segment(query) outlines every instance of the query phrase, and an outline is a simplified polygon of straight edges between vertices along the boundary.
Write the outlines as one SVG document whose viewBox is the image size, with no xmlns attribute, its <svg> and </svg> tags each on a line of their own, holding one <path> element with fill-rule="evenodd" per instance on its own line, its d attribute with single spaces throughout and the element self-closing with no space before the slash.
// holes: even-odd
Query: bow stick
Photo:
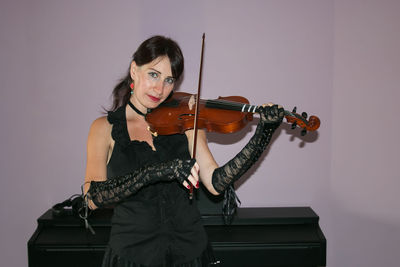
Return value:
<svg viewBox="0 0 400 267">
<path fill-rule="evenodd" d="M 204 47 L 205 33 L 203 33 L 202 38 L 201 56 L 200 61 L 199 77 L 198 84 L 198 89 L 196 99 L 195 109 L 194 126 L 193 130 L 194 132 L 192 142 L 192 153 L 191 157 L 194 158 L 196 157 L 196 152 L 198 125 L 197 126 L 199 109 L 200 93 L 201 86 L 202 70 L 203 61 Z M 192 200 L 193 198 L 193 186 L 194 185 L 190 184 L 189 195 L 189 199 Z"/>
</svg>

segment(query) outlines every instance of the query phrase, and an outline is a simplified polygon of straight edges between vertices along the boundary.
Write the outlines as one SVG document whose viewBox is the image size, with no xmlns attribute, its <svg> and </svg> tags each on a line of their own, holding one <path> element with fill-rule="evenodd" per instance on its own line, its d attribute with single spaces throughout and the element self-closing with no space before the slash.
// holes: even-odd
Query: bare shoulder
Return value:
<svg viewBox="0 0 400 267">
<path fill-rule="evenodd" d="M 90 127 L 89 134 L 89 140 L 91 139 L 95 139 L 99 141 L 102 140 L 103 142 L 109 140 L 111 135 L 112 126 L 108 121 L 106 116 L 103 116 L 98 118 L 93 121 Z"/>
<path fill-rule="evenodd" d="M 108 122 L 107 117 L 108 116 L 103 116 L 94 120 L 91 126 L 91 128 L 93 128 L 97 130 L 104 130 L 111 129 L 112 125 Z"/>
<path fill-rule="evenodd" d="M 106 116 L 102 116 L 94 120 L 91 125 L 90 130 L 90 131 L 101 132 L 108 132 L 111 130 L 112 126 L 108 121 Z"/>
</svg>

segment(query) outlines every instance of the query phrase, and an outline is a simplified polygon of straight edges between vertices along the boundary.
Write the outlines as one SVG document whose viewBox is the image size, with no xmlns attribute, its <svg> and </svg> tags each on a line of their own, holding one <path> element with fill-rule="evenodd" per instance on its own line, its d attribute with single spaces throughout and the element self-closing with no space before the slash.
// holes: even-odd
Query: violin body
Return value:
<svg viewBox="0 0 400 267">
<path fill-rule="evenodd" d="M 195 105 L 191 105 L 192 94 L 181 92 L 175 92 L 170 99 L 167 100 L 158 107 L 146 115 L 146 120 L 150 126 L 150 131 L 155 132 L 160 135 L 167 135 L 181 133 L 194 128 L 195 113 L 196 113 Z M 201 128 L 211 132 L 230 133 L 236 132 L 244 128 L 248 121 L 253 120 L 253 114 L 250 112 L 240 112 L 232 110 L 217 108 L 210 108 L 208 104 L 210 101 L 200 100 L 199 105 L 198 121 L 197 122 L 198 128 Z M 249 104 L 249 102 L 246 98 L 239 96 L 229 96 L 227 97 L 219 97 L 217 101 L 237 102 L 235 103 Z"/>
<path fill-rule="evenodd" d="M 197 127 L 211 132 L 226 133 L 234 133 L 244 128 L 247 123 L 253 119 L 253 113 L 259 112 L 259 107 L 254 105 L 250 105 L 248 100 L 241 96 L 230 96 L 226 97 L 220 97 L 214 100 L 199 100 L 199 108 L 197 118 Z M 172 97 L 146 115 L 146 119 L 150 127 L 151 132 L 161 135 L 168 135 L 172 134 L 183 133 L 187 130 L 194 129 L 194 125 L 196 113 L 194 95 L 182 92 L 175 92 Z M 284 115 L 288 123 L 292 123 L 292 130 L 298 127 L 302 129 L 301 135 L 305 135 L 307 131 L 314 131 L 318 129 L 320 125 L 320 121 L 318 117 L 314 116 L 307 118 L 307 114 L 304 112 L 300 115 L 296 113 L 296 108 L 291 112 L 284 109 Z"/>
</svg>

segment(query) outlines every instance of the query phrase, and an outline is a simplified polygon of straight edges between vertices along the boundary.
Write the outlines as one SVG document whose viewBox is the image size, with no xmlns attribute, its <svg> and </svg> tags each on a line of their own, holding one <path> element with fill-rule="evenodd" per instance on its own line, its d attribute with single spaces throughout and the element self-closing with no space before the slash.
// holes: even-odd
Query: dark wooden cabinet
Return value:
<svg viewBox="0 0 400 267">
<path fill-rule="evenodd" d="M 216 214 L 202 215 L 203 221 L 216 257 L 221 262 L 220 266 L 235 267 L 253 267 L 258 266 L 281 267 L 317 267 L 326 265 L 326 240 L 319 226 L 319 217 L 310 207 L 277 207 L 275 208 L 239 208 L 231 226 L 223 225 L 221 216 Z M 88 267 L 92 266 L 101 267 L 102 257 L 109 238 L 110 226 L 110 221 L 112 210 L 96 210 L 90 217 L 90 222 L 97 234 L 93 235 L 85 229 L 82 220 L 68 213 L 62 217 L 54 217 L 50 209 L 38 218 L 38 227 L 28 242 L 29 267 L 66 266 L 70 267 L 77 266 Z"/>
</svg>

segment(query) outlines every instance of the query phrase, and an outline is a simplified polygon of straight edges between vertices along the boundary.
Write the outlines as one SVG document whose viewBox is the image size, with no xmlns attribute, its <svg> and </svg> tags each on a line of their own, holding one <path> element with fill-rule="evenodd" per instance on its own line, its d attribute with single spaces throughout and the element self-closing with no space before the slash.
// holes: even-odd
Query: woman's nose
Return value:
<svg viewBox="0 0 400 267">
<path fill-rule="evenodd" d="M 161 81 L 159 81 L 155 84 L 154 89 L 155 90 L 157 94 L 161 95 L 163 93 L 164 87 L 164 83 Z"/>
</svg>

